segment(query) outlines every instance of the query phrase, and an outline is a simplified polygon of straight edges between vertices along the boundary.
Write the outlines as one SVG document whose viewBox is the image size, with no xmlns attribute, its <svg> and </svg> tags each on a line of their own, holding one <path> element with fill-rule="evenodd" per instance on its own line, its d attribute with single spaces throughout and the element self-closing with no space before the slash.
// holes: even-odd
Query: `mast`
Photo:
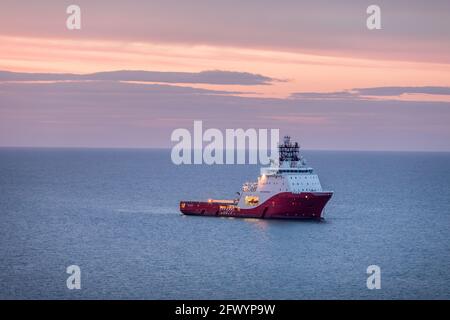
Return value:
<svg viewBox="0 0 450 320">
<path fill-rule="evenodd" d="M 298 162 L 299 160 L 300 162 L 299 151 L 299 145 L 297 142 L 293 143 L 291 141 L 291 137 L 289 136 L 284 136 L 283 141 L 283 143 L 278 145 L 279 155 L 279 163 L 281 167 L 285 162 L 289 167 L 296 167 Z"/>
</svg>

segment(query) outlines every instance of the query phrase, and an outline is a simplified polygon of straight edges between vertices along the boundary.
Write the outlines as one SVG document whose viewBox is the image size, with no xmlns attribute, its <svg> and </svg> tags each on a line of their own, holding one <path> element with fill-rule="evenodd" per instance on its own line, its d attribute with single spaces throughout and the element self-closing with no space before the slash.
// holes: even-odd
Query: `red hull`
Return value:
<svg viewBox="0 0 450 320">
<path fill-rule="evenodd" d="M 288 192 L 284 192 L 275 195 L 256 207 L 249 209 L 244 209 L 240 208 L 236 205 L 227 203 L 210 202 L 180 201 L 180 211 L 186 215 L 213 216 L 222 216 L 246 218 L 288 219 L 321 219 L 323 215 L 323 208 L 332 196 L 332 192 L 303 192 L 299 194 Z"/>
</svg>

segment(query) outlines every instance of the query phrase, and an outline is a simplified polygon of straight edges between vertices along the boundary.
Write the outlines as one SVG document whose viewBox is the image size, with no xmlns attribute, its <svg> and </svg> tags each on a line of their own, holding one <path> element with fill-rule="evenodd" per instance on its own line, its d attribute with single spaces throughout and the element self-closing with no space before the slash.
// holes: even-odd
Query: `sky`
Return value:
<svg viewBox="0 0 450 320">
<path fill-rule="evenodd" d="M 298 0 L 200 1 L 57 1 L 41 0 L 36 2 L 0 0 L 0 146 L 85 147 L 171 147 L 170 134 L 176 128 L 192 129 L 194 120 L 203 120 L 204 128 L 278 128 L 282 134 L 290 134 L 307 149 L 357 150 L 450 151 L 450 1 L 444 1 L 303 1 Z M 366 27 L 367 7 L 376 3 L 381 9 L 381 30 L 370 30 Z M 81 30 L 68 30 L 66 7 L 76 3 L 81 9 Z"/>
</svg>

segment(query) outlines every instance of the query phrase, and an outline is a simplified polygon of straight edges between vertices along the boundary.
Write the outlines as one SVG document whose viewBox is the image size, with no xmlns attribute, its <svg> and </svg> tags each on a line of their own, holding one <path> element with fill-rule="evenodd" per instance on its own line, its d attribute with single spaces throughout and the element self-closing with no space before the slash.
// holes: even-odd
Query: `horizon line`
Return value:
<svg viewBox="0 0 450 320">
<path fill-rule="evenodd" d="M 0 149 L 53 149 L 86 150 L 150 150 L 165 150 L 170 151 L 173 147 L 134 147 L 116 146 L 112 147 L 102 146 L 95 147 L 89 146 L 1 146 L 0 144 Z M 404 153 L 450 153 L 450 150 L 404 150 L 382 149 L 337 149 L 305 148 L 301 148 L 301 150 L 308 151 L 338 152 L 381 152 Z M 233 149 L 233 151 L 238 151 L 243 149 Z M 244 149 L 247 151 L 253 150 L 255 149 Z M 228 148 L 223 150 L 229 150 Z M 193 151 L 197 149 L 192 149 Z"/>
</svg>

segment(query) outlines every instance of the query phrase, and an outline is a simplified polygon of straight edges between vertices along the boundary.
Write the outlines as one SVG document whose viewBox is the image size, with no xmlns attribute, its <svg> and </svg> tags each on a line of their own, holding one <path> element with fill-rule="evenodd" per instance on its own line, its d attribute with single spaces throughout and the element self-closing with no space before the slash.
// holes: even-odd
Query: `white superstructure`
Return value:
<svg viewBox="0 0 450 320">
<path fill-rule="evenodd" d="M 304 192 L 321 192 L 322 188 L 318 176 L 311 167 L 307 167 L 303 158 L 299 157 L 298 153 L 299 147 L 297 143 L 293 144 L 290 141 L 290 137 L 286 136 L 283 144 L 279 146 L 279 162 L 272 161 L 273 165 L 270 167 L 261 168 L 261 173 L 256 183 L 244 183 L 238 205 L 242 208 L 249 208 L 254 207 L 279 193 L 288 192 L 296 194 Z"/>
</svg>

